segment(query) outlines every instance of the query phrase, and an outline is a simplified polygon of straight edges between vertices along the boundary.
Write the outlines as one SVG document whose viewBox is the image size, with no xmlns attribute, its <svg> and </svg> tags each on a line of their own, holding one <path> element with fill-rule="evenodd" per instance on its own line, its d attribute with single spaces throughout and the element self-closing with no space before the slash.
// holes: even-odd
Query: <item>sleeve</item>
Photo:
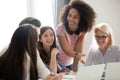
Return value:
<svg viewBox="0 0 120 80">
<path fill-rule="evenodd" d="M 39 55 L 39 52 L 37 50 L 37 65 L 38 71 L 38 75 L 41 79 L 45 79 L 50 73 L 50 72 L 44 64 Z"/>
<path fill-rule="evenodd" d="M 118 46 L 118 62 L 120 62 L 120 46 Z"/>
<path fill-rule="evenodd" d="M 86 61 L 85 66 L 89 66 L 92 65 L 93 61 L 93 49 L 95 49 L 91 46 L 88 51 L 88 56 Z"/>
<path fill-rule="evenodd" d="M 8 49 L 9 45 L 5 46 L 2 50 L 1 49 L 0 56 L 3 55 L 4 52 Z"/>
<path fill-rule="evenodd" d="M 64 36 L 65 32 L 65 30 L 64 25 L 60 24 L 60 26 L 59 24 L 56 30 L 57 37 L 59 35 L 60 36 Z"/>
</svg>

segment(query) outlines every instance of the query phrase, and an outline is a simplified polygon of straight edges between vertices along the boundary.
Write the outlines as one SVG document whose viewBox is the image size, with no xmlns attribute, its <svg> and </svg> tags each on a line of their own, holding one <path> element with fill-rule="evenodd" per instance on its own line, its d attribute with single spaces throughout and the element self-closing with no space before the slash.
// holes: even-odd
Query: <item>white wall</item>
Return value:
<svg viewBox="0 0 120 80">
<path fill-rule="evenodd" d="M 120 45 L 120 0 L 84 0 L 93 7 L 97 15 L 95 24 L 97 25 L 98 24 L 102 22 L 106 22 L 107 23 L 111 26 L 113 30 L 114 40 L 115 44 Z M 92 43 L 92 33 L 93 29 L 87 36 L 87 37 L 85 45 L 84 51 L 86 54 L 89 47 Z"/>
<path fill-rule="evenodd" d="M 24 18 L 28 16 L 32 16 L 40 20 L 42 24 L 42 26 L 44 25 L 48 25 L 52 27 L 54 27 L 53 24 L 55 23 L 53 23 L 52 4 L 52 0 L 19 0 L 20 1 L 15 0 L 9 1 L 11 0 L 1 0 L 0 5 L 0 11 L 1 9 L 0 16 L 0 23 L 1 21 L 0 26 L 0 53 L 1 51 L 5 46 L 9 44 L 12 36 L 15 30 L 18 26 L 19 22 L 24 19 Z M 45 2 L 47 1 L 47 3 Z"/>
<path fill-rule="evenodd" d="M 27 16 L 27 1 L 25 0 L 11 0 L 13 1 L 9 0 L 1 0 L 0 3 L 0 51 L 7 45 L 9 44 L 14 31 L 15 31 L 16 27 L 17 28 L 20 21 Z"/>
</svg>

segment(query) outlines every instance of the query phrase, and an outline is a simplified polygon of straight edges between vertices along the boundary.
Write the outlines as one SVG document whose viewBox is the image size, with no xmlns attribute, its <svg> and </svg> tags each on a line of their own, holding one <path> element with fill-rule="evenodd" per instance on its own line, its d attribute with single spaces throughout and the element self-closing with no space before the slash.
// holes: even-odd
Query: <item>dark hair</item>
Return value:
<svg viewBox="0 0 120 80">
<path fill-rule="evenodd" d="M 26 18 L 22 20 L 19 24 L 19 26 L 25 24 L 31 24 L 37 27 L 40 27 L 41 26 L 41 22 L 37 19 L 33 17 L 26 17 Z"/>
<path fill-rule="evenodd" d="M 37 65 L 36 67 L 37 63 L 36 47 L 37 37 L 37 33 L 35 29 L 33 29 L 31 25 L 25 25 L 27 26 L 22 26 L 17 28 L 13 35 L 10 43 L 8 48 L 4 54 L 0 57 L 0 79 L 7 80 L 24 80 L 24 63 L 23 65 L 25 57 L 28 54 L 30 58 L 30 80 L 37 80 L 38 78 Z"/>
<path fill-rule="evenodd" d="M 38 43 L 38 47 L 37 45 L 38 49 L 38 50 L 40 54 L 40 56 L 44 63 L 48 64 L 49 66 L 50 62 L 51 56 L 50 58 L 51 54 L 50 54 L 48 54 L 45 50 L 43 46 L 43 43 L 40 41 Z M 41 38 L 41 36 L 49 29 L 51 29 L 53 31 L 54 37 L 54 41 L 51 47 L 51 48 L 50 53 L 51 53 L 51 50 L 54 48 L 56 48 L 56 39 L 54 31 L 51 27 L 47 26 L 43 26 L 43 28 L 42 26 L 40 30 L 39 41 Z"/>
<path fill-rule="evenodd" d="M 81 32 L 86 32 L 90 31 L 93 25 L 95 20 L 94 20 L 96 16 L 95 17 L 95 13 L 91 6 L 84 2 L 85 1 L 77 0 L 73 0 L 73 1 L 66 5 L 62 8 L 60 13 L 59 20 L 61 22 L 64 24 L 68 33 L 71 34 L 74 32 L 70 31 L 68 24 L 67 17 L 70 10 L 70 9 L 75 8 L 78 12 L 81 17 L 80 20 L 78 27 L 79 26 L 77 31 L 74 33 L 79 34 Z"/>
</svg>

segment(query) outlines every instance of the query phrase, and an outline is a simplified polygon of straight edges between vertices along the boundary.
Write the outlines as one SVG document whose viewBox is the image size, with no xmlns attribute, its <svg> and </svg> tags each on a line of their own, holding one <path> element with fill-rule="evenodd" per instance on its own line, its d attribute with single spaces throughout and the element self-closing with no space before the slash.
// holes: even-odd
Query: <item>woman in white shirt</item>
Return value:
<svg viewBox="0 0 120 80">
<path fill-rule="evenodd" d="M 92 45 L 89 49 L 88 54 L 88 58 L 87 58 L 85 66 L 94 65 L 101 64 L 105 64 L 111 62 L 120 62 L 120 47 L 116 45 L 113 44 L 113 40 L 112 31 L 111 27 L 106 23 L 102 23 L 98 24 L 95 28 L 94 33 L 94 37 L 97 44 L 98 45 Z"/>
</svg>

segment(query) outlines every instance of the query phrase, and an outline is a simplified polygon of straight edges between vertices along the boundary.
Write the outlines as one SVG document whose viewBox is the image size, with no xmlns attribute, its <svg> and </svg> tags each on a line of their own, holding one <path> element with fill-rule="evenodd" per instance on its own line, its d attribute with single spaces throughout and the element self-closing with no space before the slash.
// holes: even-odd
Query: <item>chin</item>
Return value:
<svg viewBox="0 0 120 80">
<path fill-rule="evenodd" d="M 50 47 L 53 45 L 51 44 L 47 45 Z"/>
</svg>

